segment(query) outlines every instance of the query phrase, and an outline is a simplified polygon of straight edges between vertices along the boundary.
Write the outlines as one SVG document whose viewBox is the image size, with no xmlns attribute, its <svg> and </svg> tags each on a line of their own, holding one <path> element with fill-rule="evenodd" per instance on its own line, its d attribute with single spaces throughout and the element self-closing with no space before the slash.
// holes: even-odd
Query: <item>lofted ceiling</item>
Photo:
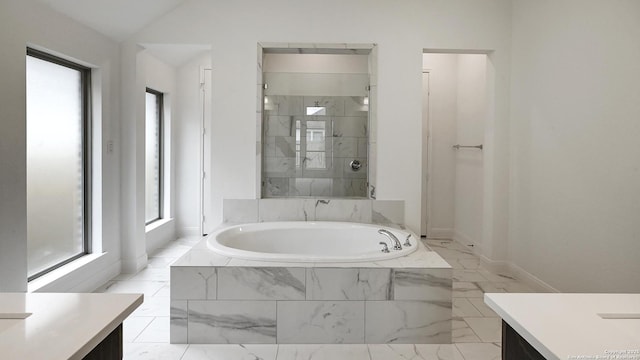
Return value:
<svg viewBox="0 0 640 360">
<path fill-rule="evenodd" d="M 174 9 L 187 0 L 36 0 L 43 3 L 83 24 L 88 26 L 105 35 L 119 42 L 128 38 L 159 17 Z"/>
</svg>

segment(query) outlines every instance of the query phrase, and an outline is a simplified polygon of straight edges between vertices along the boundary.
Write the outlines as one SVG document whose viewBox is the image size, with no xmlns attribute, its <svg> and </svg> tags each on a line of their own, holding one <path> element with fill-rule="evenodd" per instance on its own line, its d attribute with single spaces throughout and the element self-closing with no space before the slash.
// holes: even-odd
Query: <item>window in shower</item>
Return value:
<svg viewBox="0 0 640 360">
<path fill-rule="evenodd" d="M 147 88 L 146 92 L 145 111 L 145 223 L 149 224 L 162 218 L 162 157 L 163 153 L 162 140 L 163 104 L 163 95 L 161 92 Z"/>
<path fill-rule="evenodd" d="M 27 251 L 28 279 L 32 280 L 54 269 L 90 252 L 90 188 L 91 158 L 89 109 L 90 69 L 70 61 L 28 47 L 26 59 L 27 186 Z"/>
</svg>

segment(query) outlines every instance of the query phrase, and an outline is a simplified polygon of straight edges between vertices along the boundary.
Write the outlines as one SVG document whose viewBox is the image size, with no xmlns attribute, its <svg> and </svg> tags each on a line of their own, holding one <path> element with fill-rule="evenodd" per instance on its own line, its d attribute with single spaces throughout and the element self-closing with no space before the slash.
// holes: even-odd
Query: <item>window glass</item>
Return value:
<svg viewBox="0 0 640 360">
<path fill-rule="evenodd" d="M 162 195 L 161 170 L 161 158 L 162 154 L 161 143 L 162 102 L 162 94 L 158 92 L 148 89 L 146 93 L 145 138 L 145 220 L 147 224 L 161 218 Z"/>
<path fill-rule="evenodd" d="M 85 108 L 85 93 L 87 89 L 88 75 L 87 69 L 70 67 L 56 62 L 43 54 L 37 55 L 30 52 L 26 59 L 27 101 L 27 225 L 28 277 L 32 279 L 54 268 L 88 252 L 88 223 L 87 178 L 86 159 L 88 155 L 85 149 L 85 129 L 88 125 Z"/>
</svg>

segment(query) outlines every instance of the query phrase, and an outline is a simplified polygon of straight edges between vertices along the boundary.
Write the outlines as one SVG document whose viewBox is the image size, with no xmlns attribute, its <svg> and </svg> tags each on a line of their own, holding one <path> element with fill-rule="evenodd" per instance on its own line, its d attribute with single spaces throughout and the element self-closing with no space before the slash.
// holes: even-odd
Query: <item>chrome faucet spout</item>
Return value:
<svg viewBox="0 0 640 360">
<path fill-rule="evenodd" d="M 396 250 L 402 250 L 402 247 L 400 242 L 396 236 L 392 233 L 389 231 L 385 229 L 380 229 L 379 228 L 378 233 L 387 236 L 393 243 L 393 249 Z"/>
</svg>

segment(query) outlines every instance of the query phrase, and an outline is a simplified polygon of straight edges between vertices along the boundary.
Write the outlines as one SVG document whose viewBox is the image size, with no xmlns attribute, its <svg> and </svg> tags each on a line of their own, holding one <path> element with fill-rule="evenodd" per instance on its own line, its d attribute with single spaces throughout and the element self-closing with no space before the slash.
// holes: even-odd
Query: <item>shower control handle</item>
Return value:
<svg viewBox="0 0 640 360">
<path fill-rule="evenodd" d="M 359 171 L 362 166 L 361 162 L 358 160 L 353 160 L 350 162 L 350 166 L 352 170 L 353 171 Z"/>
<path fill-rule="evenodd" d="M 410 233 L 406 238 L 405 243 L 402 245 L 405 247 L 410 247 L 411 245 L 410 241 L 411 235 Z"/>
</svg>

